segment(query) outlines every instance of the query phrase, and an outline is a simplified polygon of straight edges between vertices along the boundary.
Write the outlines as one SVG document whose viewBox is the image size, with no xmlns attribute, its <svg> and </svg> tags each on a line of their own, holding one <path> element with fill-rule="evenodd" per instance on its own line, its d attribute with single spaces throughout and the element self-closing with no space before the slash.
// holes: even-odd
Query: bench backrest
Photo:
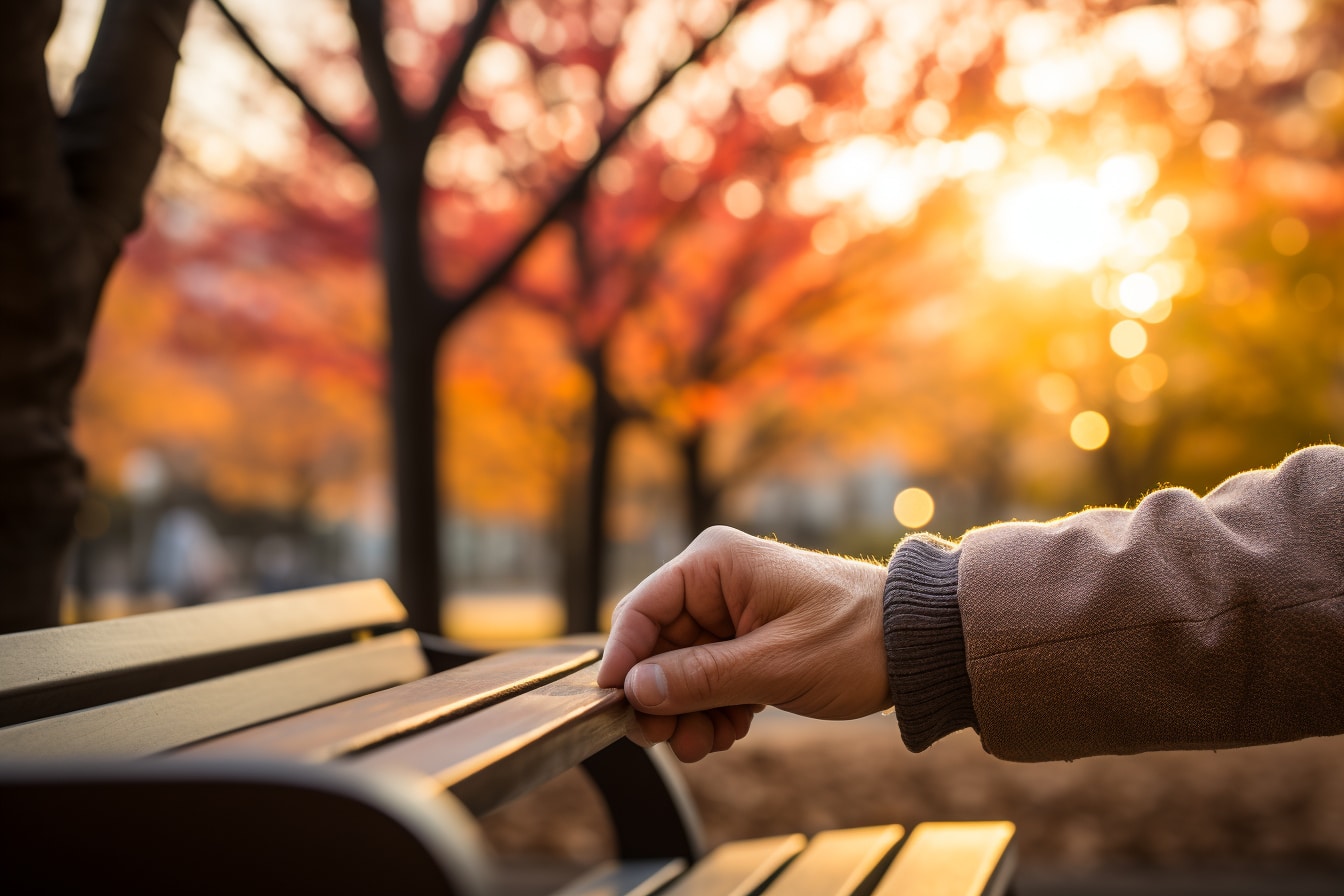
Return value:
<svg viewBox="0 0 1344 896">
<path fill-rule="evenodd" d="M 181 610 L 9 635 L 0 638 L 0 758 L 127 757 L 159 752 L 253 724 L 421 678 L 429 671 L 415 633 L 406 628 L 406 612 L 384 582 L 367 581 L 187 608 Z"/>
</svg>

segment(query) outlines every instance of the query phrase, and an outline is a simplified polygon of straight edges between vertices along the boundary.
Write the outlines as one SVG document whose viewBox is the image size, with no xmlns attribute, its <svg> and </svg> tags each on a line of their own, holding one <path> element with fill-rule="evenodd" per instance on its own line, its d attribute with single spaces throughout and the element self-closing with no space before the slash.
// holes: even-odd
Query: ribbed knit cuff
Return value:
<svg viewBox="0 0 1344 896">
<path fill-rule="evenodd" d="M 939 739 L 966 726 L 978 730 L 967 669 L 962 623 L 957 597 L 960 548 L 930 536 L 918 535 L 905 538 L 896 548 L 890 561 L 884 596 L 884 631 L 891 693 L 904 743 L 912 752 L 920 752 Z"/>
</svg>

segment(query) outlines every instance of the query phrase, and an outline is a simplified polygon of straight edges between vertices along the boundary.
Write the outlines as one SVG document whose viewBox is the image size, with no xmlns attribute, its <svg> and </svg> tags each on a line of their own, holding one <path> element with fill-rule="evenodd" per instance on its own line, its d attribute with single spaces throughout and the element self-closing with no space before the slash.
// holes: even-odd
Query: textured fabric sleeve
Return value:
<svg viewBox="0 0 1344 896">
<path fill-rule="evenodd" d="M 967 727 L 976 727 L 957 595 L 959 550 L 950 544 L 927 536 L 911 536 L 898 545 L 890 561 L 884 596 L 884 629 L 891 693 L 904 744 L 912 751 L 920 752 L 945 735 Z"/>
<path fill-rule="evenodd" d="M 1133 510 L 1095 509 L 1046 524 L 1009 523 L 972 531 L 962 539 L 958 592 L 975 713 L 986 750 L 1007 760 L 1036 761 L 1162 749 L 1222 748 L 1344 733 L 1344 447 L 1318 446 L 1292 454 L 1277 468 L 1238 475 L 1203 498 L 1180 488 L 1153 492 Z"/>
</svg>

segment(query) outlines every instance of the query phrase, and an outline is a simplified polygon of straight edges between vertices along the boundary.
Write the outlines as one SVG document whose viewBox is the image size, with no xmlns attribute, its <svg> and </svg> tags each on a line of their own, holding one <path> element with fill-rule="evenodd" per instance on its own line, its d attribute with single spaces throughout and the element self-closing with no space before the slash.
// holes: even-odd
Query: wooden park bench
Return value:
<svg viewBox="0 0 1344 896">
<path fill-rule="evenodd" d="M 623 737 L 631 714 L 620 691 L 595 686 L 601 639 L 569 639 L 480 657 L 409 629 L 403 608 L 383 582 L 363 582 L 0 637 L 0 892 L 325 892 L 490 894 L 501 892 L 476 818 L 567 769 L 581 764 L 595 783 L 611 818 L 619 861 L 602 865 L 562 891 L 567 896 L 633 894 L 997 894 L 1006 891 L 1013 864 L 1013 826 L 1005 822 L 920 824 L 907 834 L 897 825 L 728 843 L 704 855 L 696 815 L 667 748 L 641 749 Z"/>
</svg>

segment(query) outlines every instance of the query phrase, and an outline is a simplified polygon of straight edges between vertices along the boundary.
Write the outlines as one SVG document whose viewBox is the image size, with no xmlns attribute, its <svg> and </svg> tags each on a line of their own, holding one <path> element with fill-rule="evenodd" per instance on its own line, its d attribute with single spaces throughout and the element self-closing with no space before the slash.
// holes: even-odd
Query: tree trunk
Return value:
<svg viewBox="0 0 1344 896">
<path fill-rule="evenodd" d="M 0 245 L 0 568 L 6 572 L 0 607 L 0 632 L 55 625 L 75 516 L 84 493 L 84 467 L 71 441 L 73 393 L 84 366 L 87 346 L 101 291 L 124 238 L 140 225 L 142 199 L 162 146 L 160 132 L 191 0 L 108 0 L 92 52 L 68 114 L 58 120 L 50 100 L 43 52 L 60 15 L 60 0 L 27 0 L 0 6 Z"/>
<path fill-rule="evenodd" d="M 420 230 L 421 182 L 418 168 L 408 171 L 388 153 L 388 163 L 374 168 L 380 195 L 380 250 L 385 272 L 390 330 L 389 363 L 389 393 L 396 501 L 396 561 L 394 585 L 417 631 L 439 632 L 442 593 L 442 561 L 439 550 L 440 514 L 436 356 L 442 331 L 434 323 L 432 308 L 436 299 L 425 272 Z"/>
<path fill-rule="evenodd" d="M 692 538 L 718 521 L 718 502 L 719 490 L 710 483 L 704 468 L 703 455 L 707 432 L 703 429 L 697 429 L 679 443 L 685 470 L 686 519 L 688 528 L 688 537 Z"/>
<path fill-rule="evenodd" d="M 566 632 L 573 633 L 597 631 L 600 601 L 605 593 L 608 542 L 605 526 L 605 515 L 609 498 L 612 449 L 615 435 L 622 419 L 620 407 L 610 390 L 605 359 L 600 347 L 583 353 L 581 360 L 593 381 L 594 393 L 590 431 L 590 449 L 585 470 L 576 476 L 569 490 L 570 496 L 564 515 L 569 522 L 562 534 L 563 589 L 566 611 Z"/>
</svg>

